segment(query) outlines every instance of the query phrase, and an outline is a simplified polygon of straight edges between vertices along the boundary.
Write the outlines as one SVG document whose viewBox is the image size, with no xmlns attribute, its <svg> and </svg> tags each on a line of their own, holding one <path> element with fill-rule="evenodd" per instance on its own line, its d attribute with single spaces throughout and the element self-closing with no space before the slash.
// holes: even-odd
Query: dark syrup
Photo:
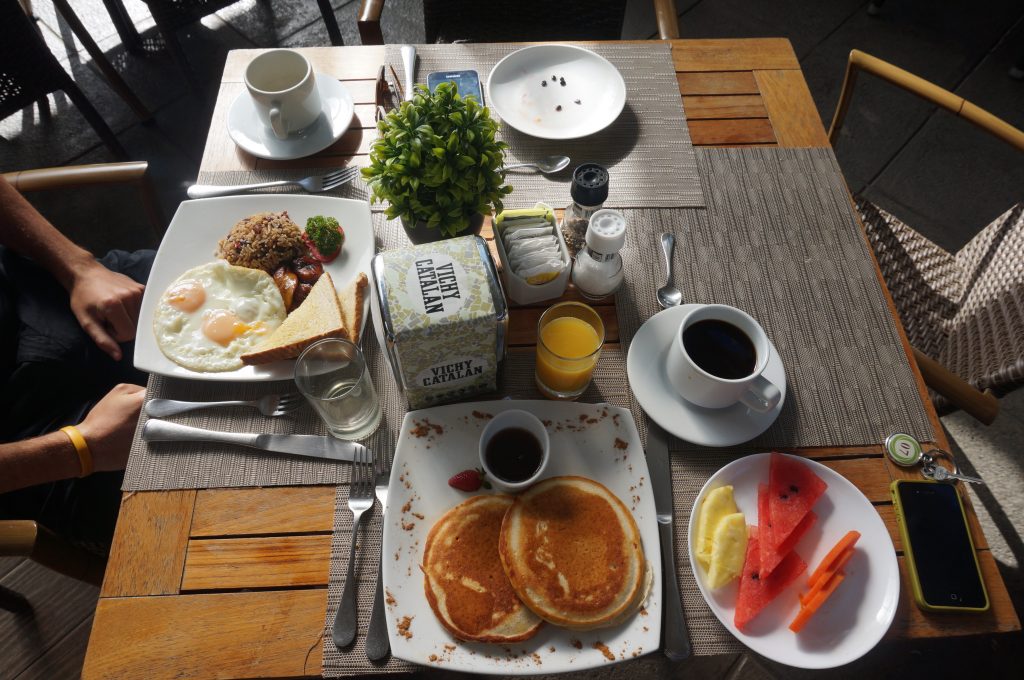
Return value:
<svg viewBox="0 0 1024 680">
<path fill-rule="evenodd" d="M 517 483 L 527 480 L 535 474 L 540 466 L 543 453 L 541 444 L 533 434 L 522 428 L 509 428 L 497 432 L 488 443 L 484 455 L 486 463 L 493 474 L 502 480 L 511 483 Z"/>
<path fill-rule="evenodd" d="M 756 350 L 752 341 L 741 329 L 730 323 L 716 319 L 700 320 L 687 327 L 683 333 L 683 344 L 687 353 L 696 365 L 709 374 L 720 378 L 733 380 L 747 377 L 753 372 L 756 364 Z"/>
</svg>

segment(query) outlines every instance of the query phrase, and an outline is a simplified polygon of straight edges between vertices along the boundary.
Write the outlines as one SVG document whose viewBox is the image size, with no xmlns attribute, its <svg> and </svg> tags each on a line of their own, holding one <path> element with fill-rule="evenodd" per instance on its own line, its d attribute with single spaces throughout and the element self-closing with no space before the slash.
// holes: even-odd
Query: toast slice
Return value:
<svg viewBox="0 0 1024 680">
<path fill-rule="evenodd" d="M 358 344 L 363 322 L 365 294 L 368 283 L 367 275 L 361 271 L 349 284 L 342 293 L 340 297 L 341 303 L 341 314 L 351 342 Z"/>
<path fill-rule="evenodd" d="M 240 356 L 245 365 L 257 365 L 296 357 L 308 346 L 319 340 L 332 337 L 350 338 L 342 314 L 342 310 L 333 281 L 328 273 L 324 272 L 301 305 L 289 315 L 281 325 L 251 352 Z"/>
</svg>

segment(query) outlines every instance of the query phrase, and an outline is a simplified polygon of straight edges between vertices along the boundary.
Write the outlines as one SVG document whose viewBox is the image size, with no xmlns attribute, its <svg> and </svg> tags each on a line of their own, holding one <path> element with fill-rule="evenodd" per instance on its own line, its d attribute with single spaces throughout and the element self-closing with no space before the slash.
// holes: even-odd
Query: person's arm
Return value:
<svg viewBox="0 0 1024 680">
<path fill-rule="evenodd" d="M 107 471 L 123 469 L 127 462 L 129 450 L 145 392 L 142 386 L 120 383 L 98 402 L 77 427 L 89 448 L 96 471 Z M 59 431 L 38 437 L 8 444 L 0 444 L 0 494 L 13 490 L 44 483 L 79 476 L 81 472 L 81 463 L 75 448 L 66 434 Z"/>
<path fill-rule="evenodd" d="M 69 293 L 71 308 L 83 329 L 101 349 L 116 360 L 121 358 L 120 342 L 127 342 L 134 338 L 144 287 L 126 276 L 110 271 L 97 262 L 89 252 L 75 244 L 62 234 L 4 179 L 0 176 L 0 243 L 23 256 L 30 258 L 49 271 Z"/>
</svg>

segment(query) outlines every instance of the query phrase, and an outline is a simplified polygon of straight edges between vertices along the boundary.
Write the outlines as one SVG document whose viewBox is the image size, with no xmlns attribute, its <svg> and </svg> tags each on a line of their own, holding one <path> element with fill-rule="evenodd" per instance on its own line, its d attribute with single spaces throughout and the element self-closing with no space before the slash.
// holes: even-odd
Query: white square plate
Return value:
<svg viewBox="0 0 1024 680">
<path fill-rule="evenodd" d="M 180 204 L 160 244 L 145 291 L 140 313 L 134 356 L 135 367 L 146 372 L 175 377 L 216 381 L 269 381 L 293 379 L 293 361 L 281 361 L 259 366 L 247 366 L 234 371 L 202 373 L 178 365 L 165 356 L 157 344 L 153 328 L 153 316 L 157 302 L 169 285 L 188 269 L 215 260 L 218 244 L 238 221 L 255 213 L 287 211 L 291 219 L 303 229 L 309 216 L 322 215 L 335 217 L 344 229 L 345 241 L 341 254 L 324 268 L 339 289 L 343 288 L 361 271 L 368 274 L 375 247 L 369 204 L 364 201 L 323 196 L 275 194 L 226 197 L 185 201 Z M 364 307 L 364 328 L 368 314 L 368 299 Z"/>
<path fill-rule="evenodd" d="M 769 482 L 770 453 L 762 453 L 743 457 L 723 467 L 710 478 L 697 497 L 688 528 L 690 560 L 700 592 L 722 624 L 744 644 L 769 659 L 799 668 L 820 669 L 844 665 L 867 653 L 881 640 L 893 620 L 899 599 L 900 577 L 895 550 L 888 530 L 870 501 L 848 480 L 824 465 L 800 458 L 829 487 L 812 508 L 819 518 L 795 546 L 795 551 L 807 563 L 807 569 L 748 625 L 746 632 L 739 631 L 733 623 L 739 581 L 712 591 L 704 583 L 706 574 L 696 561 L 693 546 L 697 510 L 710 490 L 727 485 L 733 485 L 735 502 L 750 526 L 758 524 L 757 505 L 758 484 Z M 837 542 L 851 529 L 861 532 L 854 555 L 844 569 L 847 577 L 798 635 L 787 628 L 799 610 L 798 593 L 806 591 L 808 577 Z"/>
<path fill-rule="evenodd" d="M 602 404 L 501 400 L 438 407 L 407 413 L 396 449 L 385 518 L 382 553 L 383 579 L 389 602 L 387 616 L 392 653 L 398 658 L 425 665 L 468 672 L 507 675 L 552 673 L 595 668 L 655 651 L 660 644 L 662 579 L 659 538 L 647 464 L 634 421 L 627 410 Z M 606 486 L 631 509 L 640 531 L 645 554 L 653 572 L 653 587 L 643 610 L 618 627 L 589 631 L 574 631 L 547 624 L 530 640 L 505 646 L 457 641 L 439 623 L 426 600 L 421 563 L 423 546 L 430 528 L 450 508 L 476 494 L 493 492 L 464 493 L 448 486 L 447 478 L 462 470 L 479 466 L 478 439 L 491 415 L 510 409 L 525 409 L 545 421 L 550 437 L 551 457 L 545 477 L 573 474 L 591 478 Z M 431 433 L 420 438 L 411 434 L 412 429 L 429 420 Z M 408 637 L 398 633 L 398 622 L 409 616 Z M 603 644 L 615 660 L 608 659 L 597 645 Z"/>
</svg>

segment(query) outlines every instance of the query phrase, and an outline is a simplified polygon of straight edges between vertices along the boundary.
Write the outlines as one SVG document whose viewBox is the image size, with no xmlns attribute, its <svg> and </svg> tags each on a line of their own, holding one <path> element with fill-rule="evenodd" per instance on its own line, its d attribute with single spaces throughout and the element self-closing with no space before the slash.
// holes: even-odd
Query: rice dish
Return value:
<svg viewBox="0 0 1024 680">
<path fill-rule="evenodd" d="M 306 249 L 302 236 L 302 231 L 289 217 L 286 211 L 275 213 L 260 213 L 244 218 L 235 225 L 226 237 L 220 241 L 216 255 L 234 265 L 271 272 L 283 263 L 306 253 Z"/>
</svg>

